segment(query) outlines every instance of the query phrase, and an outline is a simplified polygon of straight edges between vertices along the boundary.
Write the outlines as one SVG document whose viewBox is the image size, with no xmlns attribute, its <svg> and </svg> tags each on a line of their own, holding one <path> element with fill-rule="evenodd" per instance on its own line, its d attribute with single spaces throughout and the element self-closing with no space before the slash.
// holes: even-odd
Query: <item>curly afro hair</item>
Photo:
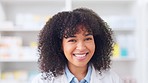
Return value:
<svg viewBox="0 0 148 83">
<path fill-rule="evenodd" d="M 65 67 L 65 66 L 68 62 L 61 48 L 62 46 L 62 40 L 64 37 L 68 37 L 73 35 L 77 33 L 75 32 L 78 32 L 78 26 L 81 25 L 85 26 L 87 32 L 92 34 L 94 38 L 95 46 L 95 52 L 93 56 L 89 62 L 90 63 L 94 66 L 95 69 L 101 72 L 103 70 L 110 69 L 110 62 L 111 64 L 110 56 L 112 56 L 113 44 L 114 43 L 112 37 L 112 30 L 108 27 L 107 23 L 102 20 L 95 12 L 90 9 L 84 8 L 77 8 L 79 9 L 75 9 L 72 11 L 66 11 L 60 12 L 55 15 L 47 21 L 47 22 L 39 34 L 39 42 L 38 49 L 40 57 L 39 58 L 38 63 L 39 61 L 39 66 L 41 70 L 42 73 L 46 73 L 46 78 L 53 76 L 55 77 L 63 74 Z"/>
</svg>

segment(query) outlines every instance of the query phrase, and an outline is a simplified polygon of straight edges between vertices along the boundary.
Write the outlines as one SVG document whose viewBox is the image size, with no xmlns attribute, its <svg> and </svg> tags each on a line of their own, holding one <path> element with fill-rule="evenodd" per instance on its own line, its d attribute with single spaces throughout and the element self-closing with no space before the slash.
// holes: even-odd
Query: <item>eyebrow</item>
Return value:
<svg viewBox="0 0 148 83">
<path fill-rule="evenodd" d="M 67 38 L 73 37 L 77 37 L 73 35 L 71 36 L 70 36 Z"/>
</svg>

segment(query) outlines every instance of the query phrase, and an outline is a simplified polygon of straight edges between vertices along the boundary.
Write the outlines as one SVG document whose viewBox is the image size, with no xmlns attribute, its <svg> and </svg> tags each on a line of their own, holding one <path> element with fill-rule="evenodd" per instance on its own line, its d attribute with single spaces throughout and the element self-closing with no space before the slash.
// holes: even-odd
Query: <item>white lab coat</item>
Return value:
<svg viewBox="0 0 148 83">
<path fill-rule="evenodd" d="M 111 71 L 112 70 L 102 72 L 102 75 L 98 74 L 100 73 L 94 69 L 94 67 L 92 67 L 93 69 L 92 70 L 91 79 L 90 83 L 123 83 L 123 82 L 118 76 L 116 73 Z M 32 83 L 68 83 L 67 79 L 65 74 L 62 75 L 54 78 L 51 80 L 44 80 L 40 78 L 42 78 L 41 74 L 37 75 L 32 81 Z"/>
</svg>

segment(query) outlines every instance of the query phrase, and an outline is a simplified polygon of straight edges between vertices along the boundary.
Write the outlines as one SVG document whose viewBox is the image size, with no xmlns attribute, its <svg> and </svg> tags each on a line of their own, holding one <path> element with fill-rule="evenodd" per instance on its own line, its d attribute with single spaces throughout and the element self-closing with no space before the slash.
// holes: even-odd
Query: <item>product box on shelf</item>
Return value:
<svg viewBox="0 0 148 83">
<path fill-rule="evenodd" d="M 20 49 L 22 46 L 22 38 L 20 37 L 13 37 L 7 36 L 3 36 L 1 37 L 0 38 L 0 58 L 1 60 L 10 59 L 17 59 L 20 54 Z"/>
</svg>

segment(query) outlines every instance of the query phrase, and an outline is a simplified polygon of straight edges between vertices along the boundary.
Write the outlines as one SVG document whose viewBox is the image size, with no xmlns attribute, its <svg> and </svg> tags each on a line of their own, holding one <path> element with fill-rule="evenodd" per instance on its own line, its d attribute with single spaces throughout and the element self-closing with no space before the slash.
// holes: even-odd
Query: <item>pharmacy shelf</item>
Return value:
<svg viewBox="0 0 148 83">
<path fill-rule="evenodd" d="M 121 4 L 123 2 L 127 2 L 127 3 L 131 2 L 135 2 L 137 0 L 71 0 L 74 2 L 103 2 L 107 3 L 112 2 L 117 2 Z"/>
<path fill-rule="evenodd" d="M 121 32 L 134 32 L 135 30 L 135 28 L 112 28 L 113 31 L 118 32 L 118 31 Z"/>
<path fill-rule="evenodd" d="M 11 80 L 0 80 L 0 83 L 30 83 L 27 81 L 23 81 Z"/>
<path fill-rule="evenodd" d="M 119 57 L 121 58 L 112 58 L 113 61 L 117 61 L 124 62 L 131 62 L 136 61 L 136 58 L 134 58 L 122 57 L 123 58 Z"/>
<path fill-rule="evenodd" d="M 37 62 L 37 59 L 0 59 L 0 63 L 9 62 Z"/>
<path fill-rule="evenodd" d="M 54 2 L 58 4 L 58 3 L 61 4 L 61 2 L 65 2 L 65 0 L 0 0 L 0 2 L 5 3 L 13 4 L 14 3 L 17 4 L 19 2 L 20 3 L 24 3 L 24 2 L 28 3 L 26 2 L 33 3 L 31 2 L 40 3 L 45 3 L 43 4 L 51 2 L 54 3 Z M 17 3 L 16 3 L 16 2 L 17 2 Z"/>
<path fill-rule="evenodd" d="M 12 29 L 0 29 L 0 32 L 35 32 L 33 31 L 38 32 L 42 29 L 33 29 L 35 28 L 27 29 L 21 29 L 17 28 L 19 29 L 15 28 L 16 29 L 10 28 Z"/>
<path fill-rule="evenodd" d="M 124 11 L 126 10 L 123 9 L 122 11 L 117 8 L 121 9 L 119 8 L 122 7 L 123 5 L 127 5 L 123 7 L 126 7 L 124 8 L 128 7 L 132 6 L 132 4 L 133 4 L 137 1 L 135 0 L 72 0 L 72 9 L 74 9 L 78 7 L 85 7 L 95 10 L 95 12 L 97 12 L 100 16 L 101 14 L 101 17 L 104 15 L 113 15 L 117 12 L 120 14 L 117 14 L 118 15 L 122 15 L 120 13 L 130 13 L 128 12 L 122 12 L 123 10 Z M 109 10 L 111 10 L 115 13 L 112 13 L 108 14 L 108 12 L 112 12 Z M 110 8 L 114 8 L 114 9 L 110 9 Z M 127 10 L 131 10 L 129 9 L 131 8 L 127 9 Z M 118 10 L 116 12 L 116 9 Z M 121 12 L 119 12 L 118 12 L 119 10 Z M 120 7 L 119 7 L 116 6 L 120 6 Z M 103 11 L 104 9 L 105 11 Z M 105 14 L 103 13 L 105 12 Z"/>
</svg>

